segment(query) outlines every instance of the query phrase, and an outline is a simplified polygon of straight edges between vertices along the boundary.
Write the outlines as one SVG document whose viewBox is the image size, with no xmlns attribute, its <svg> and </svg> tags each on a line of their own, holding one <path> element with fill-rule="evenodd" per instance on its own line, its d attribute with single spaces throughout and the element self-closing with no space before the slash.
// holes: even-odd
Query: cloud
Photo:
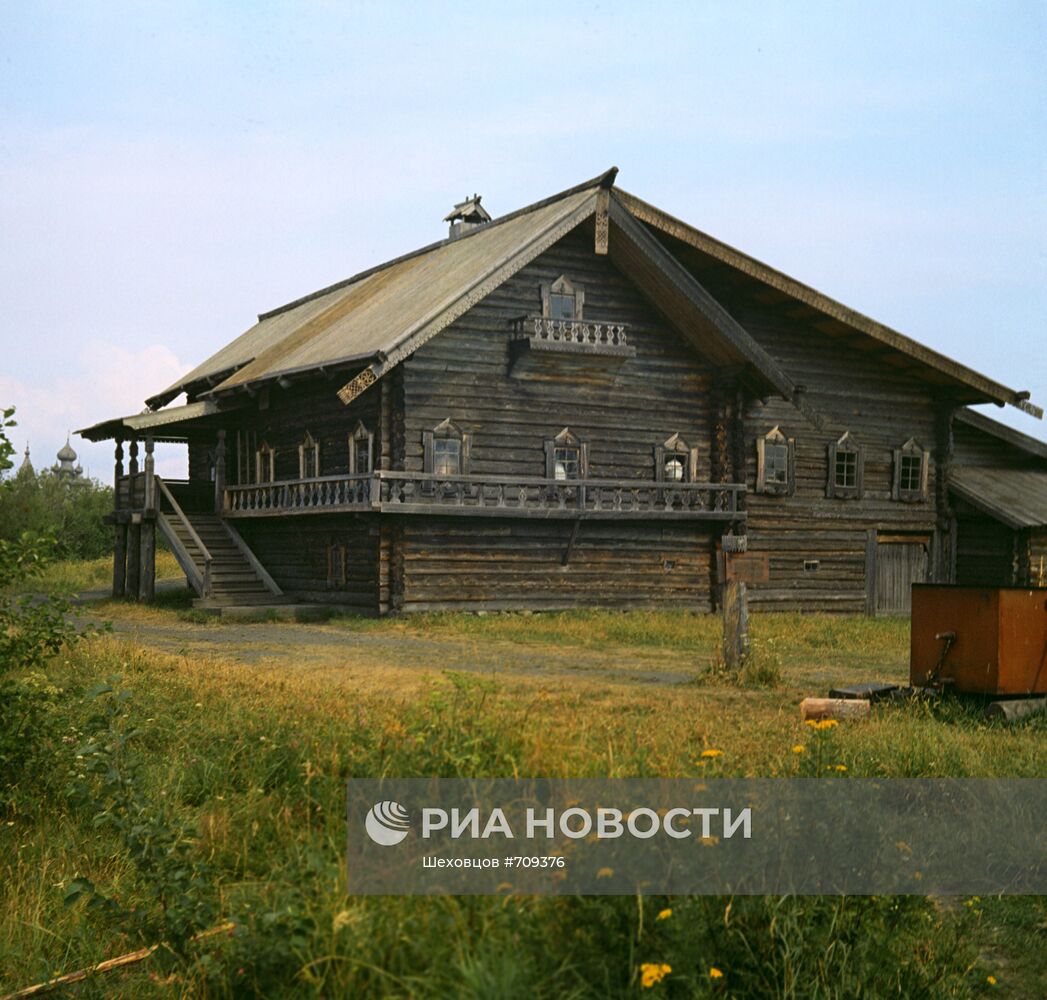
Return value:
<svg viewBox="0 0 1047 1000">
<path fill-rule="evenodd" d="M 19 451 L 29 444 L 34 467 L 40 468 L 53 464 L 56 453 L 71 431 L 108 418 L 136 413 L 143 409 L 142 396 L 173 382 L 190 369 L 169 348 L 156 344 L 133 350 L 103 342 L 90 342 L 83 345 L 73 361 L 44 380 L 27 380 L 0 374 L 0 406 L 15 406 L 17 425 L 10 434 Z M 109 482 L 112 471 L 113 454 L 111 442 L 93 443 L 74 437 L 72 443 L 81 464 L 93 477 Z M 185 446 L 159 445 L 156 452 L 158 472 L 163 476 L 185 477 Z"/>
</svg>

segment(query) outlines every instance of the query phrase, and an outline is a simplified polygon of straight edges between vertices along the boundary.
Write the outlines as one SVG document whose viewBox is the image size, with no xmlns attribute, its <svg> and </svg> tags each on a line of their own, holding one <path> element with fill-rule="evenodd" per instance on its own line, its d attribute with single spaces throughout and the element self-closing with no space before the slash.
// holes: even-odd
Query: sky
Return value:
<svg viewBox="0 0 1047 1000">
<path fill-rule="evenodd" d="M 618 185 L 850 306 L 1047 405 L 1047 185 L 1047 74 L 1044 70 L 1047 3 L 845 2 L 509 3 L 19 2 L 0 0 L 0 406 L 17 406 L 16 446 L 30 444 L 35 465 L 51 464 L 68 431 L 142 409 L 145 400 L 249 327 L 259 313 L 446 235 L 442 218 L 455 202 L 476 191 L 496 216 L 619 166 Z M 74 440 L 86 469 L 106 481 L 112 475 L 112 444 Z M 990 415 L 1043 439 L 1047 426 L 1013 409 L 987 408 Z M 159 449 L 158 472 L 185 475 L 184 446 Z"/>
</svg>

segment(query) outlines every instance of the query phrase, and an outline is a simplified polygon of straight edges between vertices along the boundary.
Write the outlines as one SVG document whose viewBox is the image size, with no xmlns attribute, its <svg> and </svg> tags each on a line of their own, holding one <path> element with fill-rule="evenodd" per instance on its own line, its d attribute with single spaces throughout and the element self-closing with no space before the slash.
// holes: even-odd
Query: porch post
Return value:
<svg viewBox="0 0 1047 1000">
<path fill-rule="evenodd" d="M 155 484 L 154 440 L 153 435 L 149 434 L 145 439 L 144 480 L 144 509 L 150 511 L 156 509 L 155 494 Z"/>
<path fill-rule="evenodd" d="M 141 574 L 141 540 L 142 528 L 140 511 L 131 511 L 130 520 L 127 526 L 127 568 L 126 591 L 127 595 L 136 601 L 139 597 Z"/>
<path fill-rule="evenodd" d="M 121 514 L 120 502 L 121 482 L 123 475 L 123 440 L 117 437 L 115 445 L 114 486 L 114 552 L 112 594 L 115 599 L 125 594 L 127 529 L 126 522 L 120 520 Z"/>
<path fill-rule="evenodd" d="M 140 540 L 140 570 L 138 598 L 143 601 L 151 603 L 155 595 L 155 538 L 156 524 L 155 515 L 154 440 L 150 433 L 145 439 L 144 480 L 144 508 Z"/>
<path fill-rule="evenodd" d="M 215 465 L 214 494 L 215 512 L 221 515 L 224 505 L 224 496 L 226 480 L 226 433 L 225 429 L 219 429 L 215 453 Z"/>
</svg>

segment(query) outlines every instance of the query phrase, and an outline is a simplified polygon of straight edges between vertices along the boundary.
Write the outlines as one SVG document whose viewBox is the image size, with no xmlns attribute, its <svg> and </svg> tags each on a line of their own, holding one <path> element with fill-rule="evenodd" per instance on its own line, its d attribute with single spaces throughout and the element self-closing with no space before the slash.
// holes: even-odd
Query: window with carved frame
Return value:
<svg viewBox="0 0 1047 1000">
<path fill-rule="evenodd" d="M 655 447 L 655 479 L 660 482 L 675 483 L 693 482 L 697 480 L 697 449 L 689 447 L 679 434 L 675 433 L 663 443 Z"/>
<path fill-rule="evenodd" d="M 469 474 L 469 465 L 471 435 L 463 431 L 448 418 L 430 431 L 423 432 L 423 471 L 438 477 L 452 477 Z"/>
<path fill-rule="evenodd" d="M 559 434 L 545 442 L 546 466 L 546 478 L 563 481 L 584 479 L 588 477 L 588 445 L 566 427 Z"/>
<path fill-rule="evenodd" d="M 795 482 L 795 439 L 787 437 L 778 425 L 764 436 L 757 438 L 757 473 L 756 492 L 771 495 L 789 495 L 794 492 Z"/>
<path fill-rule="evenodd" d="M 583 319 L 584 297 L 584 289 L 570 281 L 564 274 L 553 282 L 541 285 L 543 317 L 568 321 Z"/>
<path fill-rule="evenodd" d="M 848 431 L 839 440 L 827 446 L 828 466 L 826 496 L 844 499 L 862 498 L 864 482 L 864 449 Z"/>
<path fill-rule="evenodd" d="M 349 474 L 366 474 L 373 471 L 373 433 L 369 431 L 362 421 L 358 421 L 349 439 Z"/>
<path fill-rule="evenodd" d="M 270 483 L 275 481 L 275 461 L 276 451 L 263 439 L 256 452 L 255 459 L 255 483 Z"/>
<path fill-rule="evenodd" d="M 894 499 L 909 502 L 917 502 L 928 498 L 929 454 L 914 438 L 910 438 L 899 448 L 894 450 L 893 481 L 892 495 Z"/>
<path fill-rule="evenodd" d="M 320 443 L 314 439 L 309 431 L 306 432 L 298 448 L 299 456 L 299 479 L 317 478 L 320 474 Z"/>
</svg>

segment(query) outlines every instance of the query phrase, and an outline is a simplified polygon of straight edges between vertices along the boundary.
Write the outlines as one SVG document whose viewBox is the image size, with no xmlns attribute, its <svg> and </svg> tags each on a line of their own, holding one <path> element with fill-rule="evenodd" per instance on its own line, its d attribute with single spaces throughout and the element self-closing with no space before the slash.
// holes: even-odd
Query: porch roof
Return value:
<svg viewBox="0 0 1047 1000">
<path fill-rule="evenodd" d="M 189 425 L 236 407 L 225 405 L 221 406 L 213 400 L 204 400 L 153 412 L 149 411 L 107 420 L 77 431 L 80 436 L 92 441 L 98 441 L 120 437 L 140 437 L 150 434 L 158 441 L 175 442 L 184 442 L 188 440 Z"/>
</svg>

